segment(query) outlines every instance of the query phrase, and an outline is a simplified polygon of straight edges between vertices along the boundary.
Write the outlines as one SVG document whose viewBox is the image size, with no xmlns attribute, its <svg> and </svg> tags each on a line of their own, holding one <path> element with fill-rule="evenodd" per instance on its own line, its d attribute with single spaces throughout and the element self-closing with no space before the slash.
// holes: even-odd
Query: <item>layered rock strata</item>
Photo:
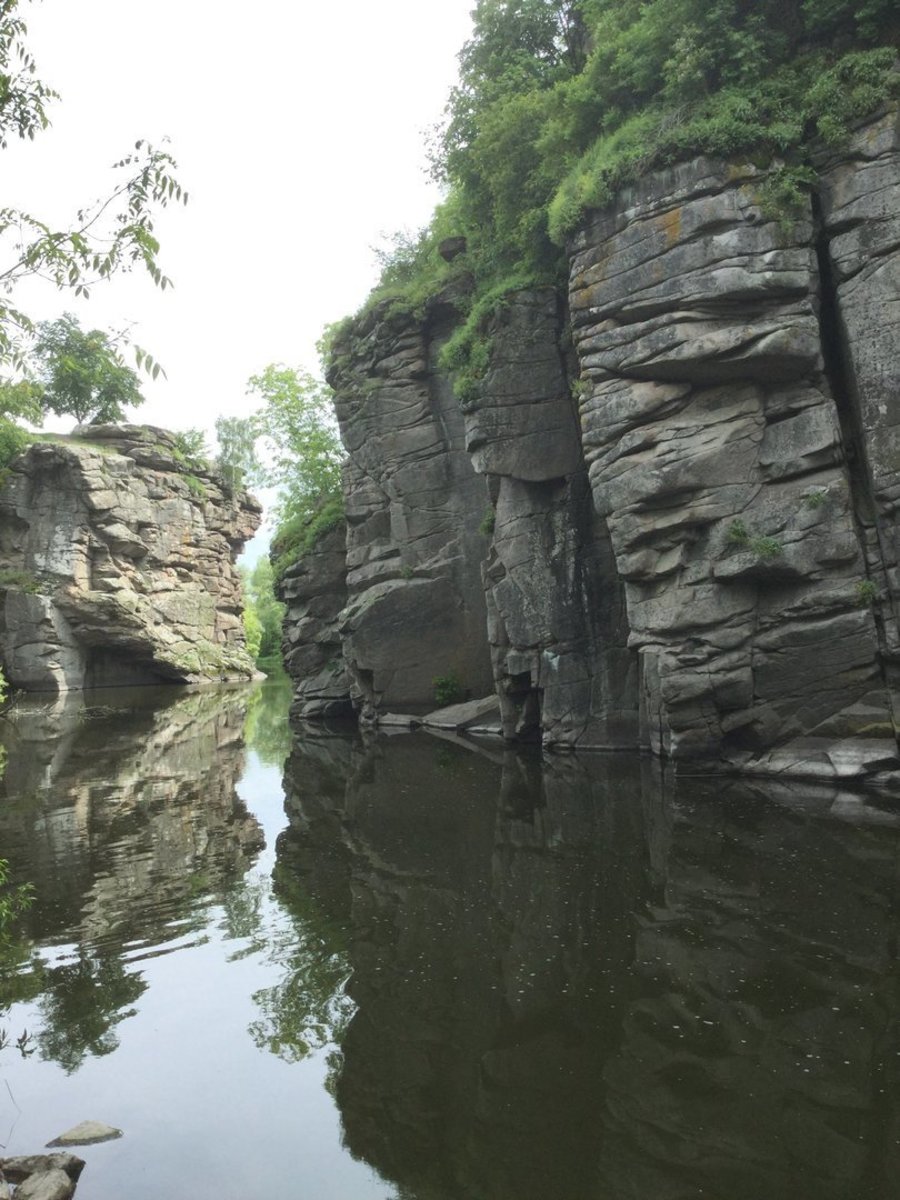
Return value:
<svg viewBox="0 0 900 1200">
<path fill-rule="evenodd" d="M 555 746 L 582 745 L 604 747 L 636 745 L 637 678 L 627 646 L 622 587 L 617 583 L 607 523 L 592 507 L 576 409 L 562 344 L 564 314 L 554 289 L 518 292 L 492 320 L 489 331 L 492 348 L 489 369 L 465 411 L 467 446 L 476 470 L 488 476 L 494 508 L 491 546 L 483 570 L 488 618 L 487 628 L 504 735 L 511 739 L 538 737 Z"/>
<path fill-rule="evenodd" d="M 838 218 L 820 225 L 811 207 L 803 218 L 777 218 L 765 210 L 766 173 L 702 159 L 648 178 L 583 230 L 571 245 L 570 309 L 581 380 L 581 419 L 595 508 L 608 519 L 619 576 L 625 581 L 630 639 L 640 661 L 642 741 L 657 751 L 683 756 L 728 755 L 765 769 L 785 766 L 809 772 L 881 768 L 896 758 L 895 698 L 884 652 L 890 648 L 884 552 L 871 527 L 874 495 L 891 504 L 890 470 L 872 471 L 868 460 L 886 441 L 876 420 L 860 420 L 860 397 L 892 429 L 899 398 L 883 386 L 883 375 L 897 372 L 897 348 L 882 339 L 868 352 L 858 340 L 857 359 L 833 342 L 830 313 L 844 321 L 845 298 L 820 268 L 821 237 L 830 256 L 833 234 L 848 226 Z M 900 166 L 884 132 L 868 133 L 869 144 L 900 199 Z M 885 205 L 883 176 L 873 188 L 875 226 L 862 243 L 890 239 L 877 213 Z M 863 315 L 849 313 L 848 345 Z M 859 356 L 879 378 L 860 376 Z M 855 187 L 871 194 L 854 168 Z"/>
<path fill-rule="evenodd" d="M 778 208 L 778 170 L 700 158 L 648 176 L 587 222 L 570 243 L 568 292 L 540 289 L 514 293 L 480 331 L 490 346 L 486 372 L 460 415 L 436 353 L 460 318 L 445 296 L 419 322 L 375 308 L 345 335 L 332 376 L 347 454 L 347 605 L 332 629 L 343 645 L 356 703 L 368 719 L 393 710 L 422 711 L 434 675 L 458 674 L 473 697 L 488 692 L 487 649 L 507 739 L 540 737 L 548 747 L 642 747 L 681 759 L 705 759 L 759 772 L 886 777 L 900 766 L 897 747 L 900 569 L 895 510 L 900 499 L 900 352 L 898 348 L 900 144 L 894 110 L 858 129 L 848 147 L 821 157 L 818 183 L 798 209 Z"/>
<path fill-rule="evenodd" d="M 231 494 L 213 472 L 185 461 L 172 434 L 158 428 L 132 426 L 93 426 L 68 438 L 34 443 L 11 464 L 0 492 L 0 587 L 3 601 L 0 630 L 5 672 L 11 683 L 26 690 L 51 691 L 115 684 L 250 678 L 254 667 L 245 650 L 240 582 L 234 559 L 260 522 L 260 507 L 246 493 Z"/>
<path fill-rule="evenodd" d="M 351 692 L 364 720 L 390 708 L 420 713 L 434 707 L 435 680 L 453 681 L 461 694 L 484 695 L 492 686 L 490 659 L 485 641 L 485 606 L 479 571 L 488 540 L 480 527 L 490 507 L 487 490 L 467 457 L 463 419 L 448 376 L 437 369 L 437 354 L 459 316 L 451 302 L 434 302 L 425 320 L 388 316 L 377 308 L 345 334 L 330 375 L 336 394 L 337 415 L 348 458 L 345 486 L 347 529 L 347 603 L 339 623 L 344 656 L 352 681 Z"/>
<path fill-rule="evenodd" d="M 296 683 L 290 716 L 301 720 L 352 715 L 353 709 L 350 697 L 351 681 L 344 659 L 339 629 L 340 615 L 347 602 L 346 564 L 346 525 L 342 522 L 320 537 L 313 548 L 289 568 L 276 585 L 277 597 L 285 606 L 282 653 L 286 671 Z"/>
</svg>

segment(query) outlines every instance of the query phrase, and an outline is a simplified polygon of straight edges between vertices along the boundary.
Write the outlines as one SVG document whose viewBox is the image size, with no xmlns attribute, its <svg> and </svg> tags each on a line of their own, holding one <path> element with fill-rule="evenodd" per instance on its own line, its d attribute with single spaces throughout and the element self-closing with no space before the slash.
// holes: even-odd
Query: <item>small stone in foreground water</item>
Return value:
<svg viewBox="0 0 900 1200">
<path fill-rule="evenodd" d="M 116 1128 L 94 1121 L 83 1121 L 59 1136 L 47 1144 L 47 1147 L 60 1146 L 93 1144 L 110 1140 L 123 1136 L 122 1131 Z"/>
</svg>

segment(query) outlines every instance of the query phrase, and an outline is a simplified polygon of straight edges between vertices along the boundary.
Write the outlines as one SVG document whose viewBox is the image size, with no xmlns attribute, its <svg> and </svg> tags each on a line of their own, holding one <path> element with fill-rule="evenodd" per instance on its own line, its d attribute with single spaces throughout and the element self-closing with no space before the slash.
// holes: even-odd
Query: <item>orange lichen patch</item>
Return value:
<svg viewBox="0 0 900 1200">
<path fill-rule="evenodd" d="M 725 179 L 726 183 L 733 183 L 758 177 L 761 171 L 751 163 L 745 162 L 740 163 L 734 162 L 730 162 L 726 165 L 725 172 Z"/>
<path fill-rule="evenodd" d="M 680 240 L 682 220 L 682 208 L 679 206 L 656 218 L 657 227 L 666 235 L 667 248 L 670 248 Z"/>
</svg>

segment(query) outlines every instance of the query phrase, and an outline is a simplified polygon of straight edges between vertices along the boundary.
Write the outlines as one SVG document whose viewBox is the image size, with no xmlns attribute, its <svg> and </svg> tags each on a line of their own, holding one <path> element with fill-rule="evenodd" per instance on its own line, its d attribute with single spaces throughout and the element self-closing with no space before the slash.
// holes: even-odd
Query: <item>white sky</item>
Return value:
<svg viewBox="0 0 900 1200">
<path fill-rule="evenodd" d="M 32 142 L 3 151 L 4 202 L 57 222 L 111 188 L 115 175 L 107 169 L 141 137 L 155 143 L 167 135 L 191 203 L 168 210 L 158 223 L 162 268 L 176 288 L 160 294 L 143 273 L 96 288 L 87 304 L 43 286 L 18 292 L 19 305 L 41 319 L 74 310 L 85 327 L 110 328 L 135 320 L 134 339 L 162 361 L 169 378 L 145 385 L 146 402 L 132 419 L 178 429 L 198 427 L 211 431 L 216 416 L 246 412 L 245 379 L 272 361 L 317 370 L 315 343 L 325 325 L 357 309 L 378 275 L 370 247 L 396 229 L 425 225 L 439 194 L 425 176 L 424 131 L 438 120 L 456 72 L 456 53 L 469 33 L 471 0 L 345 0 L 331 5 L 300 0 L 47 0 L 22 2 L 39 77 L 62 94 L 51 110 L 52 127 Z"/>
</svg>

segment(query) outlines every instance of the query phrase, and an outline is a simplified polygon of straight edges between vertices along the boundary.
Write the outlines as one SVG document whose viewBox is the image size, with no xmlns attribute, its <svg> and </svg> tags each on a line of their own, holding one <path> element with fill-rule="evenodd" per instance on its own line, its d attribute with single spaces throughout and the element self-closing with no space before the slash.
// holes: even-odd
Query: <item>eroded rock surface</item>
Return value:
<svg viewBox="0 0 900 1200">
<path fill-rule="evenodd" d="M 477 470 L 489 476 L 495 505 L 490 551 L 483 567 L 491 651 L 504 735 L 511 739 L 542 738 L 549 746 L 636 746 L 637 679 L 627 642 L 622 589 L 617 579 L 606 522 L 592 510 L 579 427 L 562 346 L 562 314 L 556 293 L 550 288 L 515 294 L 494 319 L 490 328 L 492 350 L 489 369 L 466 413 L 467 446 Z"/>
<path fill-rule="evenodd" d="M 365 715 L 426 712 L 435 675 L 457 675 L 473 699 L 496 689 L 507 739 L 540 738 L 548 747 L 635 747 L 772 774 L 891 780 L 899 777 L 900 557 L 896 513 L 900 498 L 900 240 L 900 135 L 894 110 L 859 128 L 849 145 L 821 156 L 818 181 L 798 212 L 773 209 L 769 172 L 756 166 L 701 158 L 649 175 L 588 221 L 569 246 L 570 276 L 566 295 L 547 287 L 510 294 L 482 331 L 490 346 L 486 373 L 459 413 L 437 351 L 461 317 L 446 296 L 421 320 L 389 316 L 384 306 L 357 320 L 341 343 L 333 375 L 346 451 L 347 603 L 338 623 L 355 703 Z"/>
<path fill-rule="evenodd" d="M 839 775 L 846 769 L 877 772 L 897 765 L 892 695 L 880 650 L 880 613 L 868 603 L 873 560 L 859 515 L 869 499 L 852 469 L 843 381 L 833 369 L 836 347 L 823 352 L 828 282 L 820 273 L 812 208 L 800 221 L 774 221 L 762 208 L 766 178 L 760 171 L 699 160 L 649 177 L 583 230 L 573 243 L 570 304 L 582 382 L 581 419 L 594 503 L 609 523 L 619 576 L 625 581 L 630 640 L 640 660 L 642 738 L 654 750 L 679 756 L 731 756 L 747 766 Z"/>
<path fill-rule="evenodd" d="M 4 670 L 11 683 L 26 690 L 49 691 L 127 683 L 184 682 L 251 677 L 254 668 L 245 650 L 240 583 L 233 560 L 259 523 L 260 506 L 246 494 L 229 495 L 216 475 L 185 464 L 172 435 L 157 428 L 133 426 L 93 426 L 62 440 L 35 443 L 12 463 L 0 495 L 0 576 Z"/>
<path fill-rule="evenodd" d="M 424 712 L 434 707 L 435 678 L 454 678 L 463 692 L 478 697 L 492 689 L 490 660 L 485 640 L 485 607 L 479 571 L 487 540 L 479 528 L 490 508 L 486 486 L 474 471 L 467 453 L 463 419 L 448 376 L 437 369 L 437 354 L 458 315 L 450 303 L 434 304 L 426 321 L 387 317 L 377 309 L 346 332 L 331 374 L 342 438 L 349 454 L 345 487 L 347 527 L 347 600 L 340 631 L 354 698 L 365 720 L 381 709 Z"/>
<path fill-rule="evenodd" d="M 340 615 L 347 602 L 346 563 L 346 525 L 341 522 L 321 536 L 313 548 L 289 568 L 276 586 L 278 597 L 286 607 L 283 625 L 282 652 L 286 671 L 296 685 L 290 714 L 299 720 L 352 715 L 351 680 L 344 659 L 339 629 Z"/>
</svg>

